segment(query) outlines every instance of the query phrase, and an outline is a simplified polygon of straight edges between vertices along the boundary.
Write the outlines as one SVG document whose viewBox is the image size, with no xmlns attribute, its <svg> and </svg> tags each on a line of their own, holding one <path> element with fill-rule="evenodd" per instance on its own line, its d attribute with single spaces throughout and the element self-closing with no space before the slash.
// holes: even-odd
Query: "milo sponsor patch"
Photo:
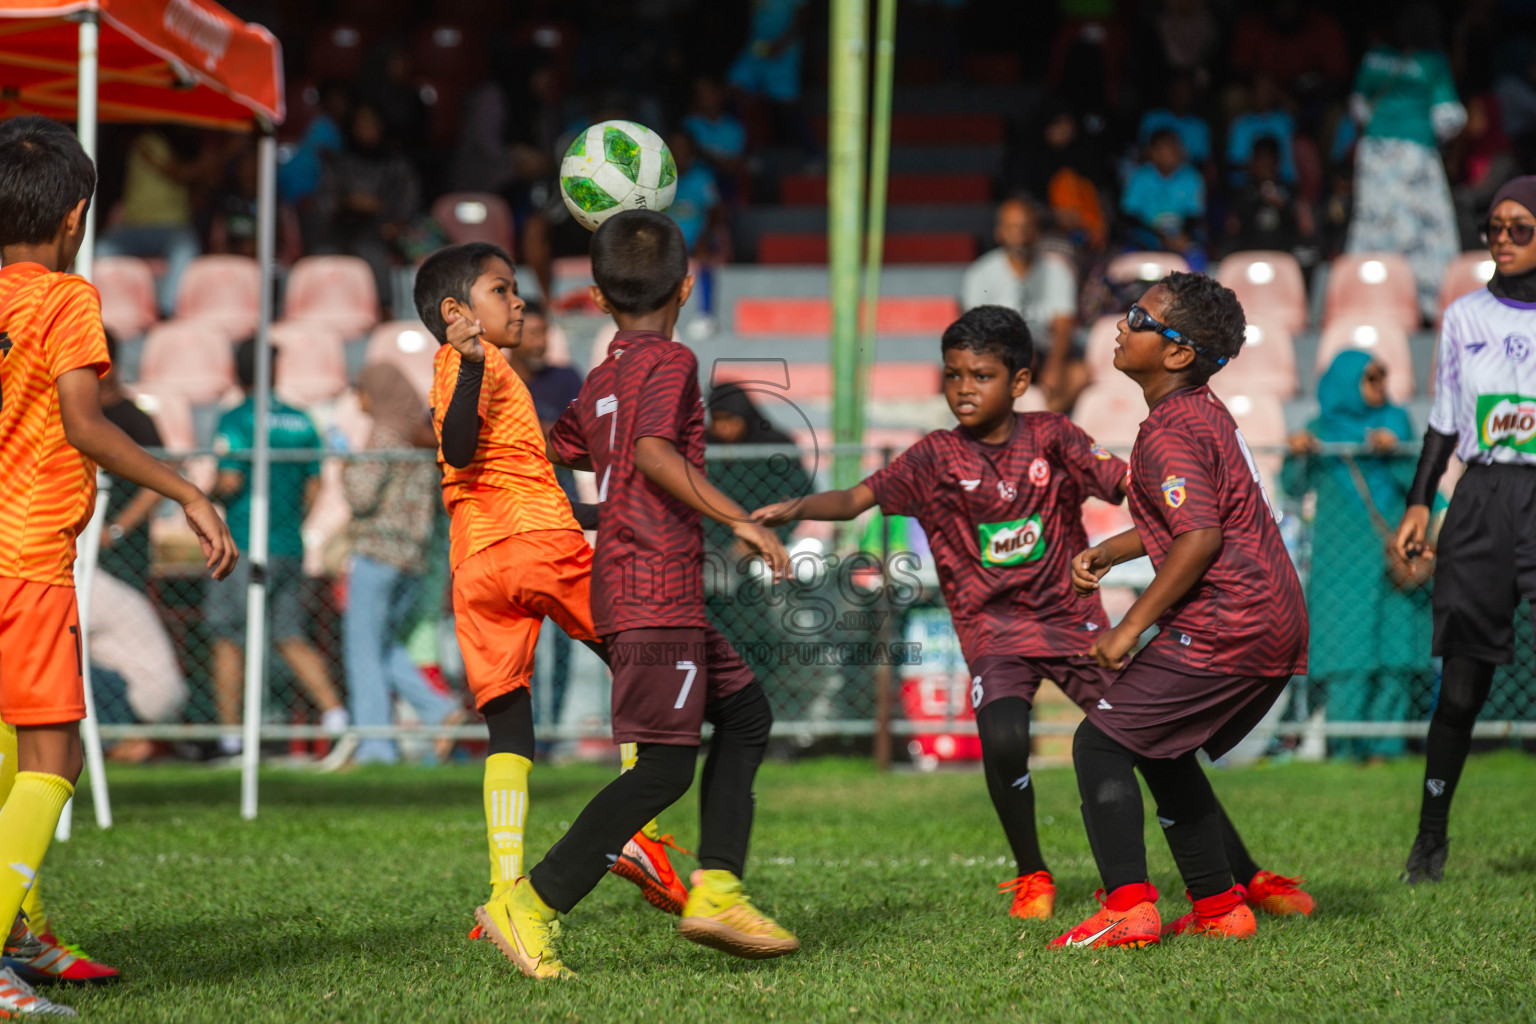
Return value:
<svg viewBox="0 0 1536 1024">
<path fill-rule="evenodd" d="M 1005 522 L 979 524 L 979 545 L 982 563 L 989 566 L 1012 566 L 1038 561 L 1045 553 L 1045 540 L 1041 516 L 1037 514 L 1026 518 Z"/>
<path fill-rule="evenodd" d="M 1484 450 L 1505 447 L 1526 453 L 1536 454 L 1536 398 L 1513 394 L 1478 395 L 1476 412 L 1479 435 L 1479 447 Z"/>
</svg>

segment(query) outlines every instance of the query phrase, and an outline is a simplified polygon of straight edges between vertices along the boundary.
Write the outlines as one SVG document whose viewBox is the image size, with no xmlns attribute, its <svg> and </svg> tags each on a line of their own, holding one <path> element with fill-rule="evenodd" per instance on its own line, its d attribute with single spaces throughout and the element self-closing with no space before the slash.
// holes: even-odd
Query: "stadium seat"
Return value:
<svg viewBox="0 0 1536 1024">
<path fill-rule="evenodd" d="M 515 258 L 512 212 L 504 199 L 494 194 L 473 192 L 457 192 L 443 195 L 432 204 L 431 216 L 443 229 L 451 243 L 488 242 L 500 246 Z"/>
<path fill-rule="evenodd" d="M 141 337 L 158 319 L 154 275 L 148 263 L 135 257 L 114 256 L 97 258 L 91 279 L 100 294 L 103 324 L 121 341 Z"/>
<path fill-rule="evenodd" d="M 1007 119 L 1000 114 L 978 113 L 900 113 L 892 116 L 890 125 L 892 146 L 924 147 L 1002 145 L 1007 141 Z M 818 115 L 812 120 L 821 140 L 826 140 L 827 119 L 825 115 Z"/>
<path fill-rule="evenodd" d="M 395 320 L 380 324 L 370 334 L 364 358 L 364 365 L 379 362 L 392 363 L 400 368 L 417 388 L 423 400 L 429 403 L 433 374 L 433 362 L 439 346 L 436 340 L 420 321 Z"/>
<path fill-rule="evenodd" d="M 1304 281 L 1299 263 L 1290 253 L 1277 251 L 1249 251 L 1231 254 L 1222 260 L 1216 271 L 1216 280 L 1235 292 L 1249 322 L 1262 321 L 1294 335 L 1307 327 L 1307 303 Z"/>
<path fill-rule="evenodd" d="M 816 297 L 743 297 L 736 301 L 734 309 L 734 329 L 738 335 L 828 335 L 832 327 L 831 299 Z M 888 334 L 902 333 L 941 334 L 960 314 L 958 299 L 950 296 L 897 296 L 881 298 L 877 308 L 877 331 Z"/>
<path fill-rule="evenodd" d="M 1299 392 L 1299 385 L 1294 344 L 1291 334 L 1284 327 L 1250 320 L 1246 329 L 1245 343 L 1239 356 L 1210 379 L 1211 388 L 1219 395 L 1244 393 L 1272 395 L 1283 399 L 1293 397 Z"/>
<path fill-rule="evenodd" d="M 180 395 L 193 406 L 218 401 L 235 383 L 232 337 L 215 321 L 173 320 L 157 325 L 146 336 L 140 362 L 138 384 L 159 393 L 173 392 Z"/>
<path fill-rule="evenodd" d="M 1118 343 L 1119 321 L 1123 318 L 1123 314 L 1110 314 L 1098 318 L 1090 329 L 1085 347 L 1085 359 L 1094 381 L 1102 380 L 1118 373 L 1113 364 L 1114 351 Z"/>
<path fill-rule="evenodd" d="M 1022 396 L 1015 400 L 1013 408 L 1017 413 L 1042 412 L 1049 411 L 1044 392 L 1042 388 L 1032 385 L 1025 392 Z"/>
<path fill-rule="evenodd" d="M 1117 373 L 1084 390 L 1077 400 L 1072 420 L 1096 441 L 1122 458 L 1128 457 L 1141 423 L 1147 416 L 1147 406 L 1140 388 L 1127 378 Z M 1096 542 L 1131 528 L 1133 524 L 1125 504 L 1115 505 L 1091 497 L 1083 506 L 1084 526 L 1090 541 Z"/>
<path fill-rule="evenodd" d="M 1138 281 L 1143 282 L 1149 286 L 1169 273 L 1177 271 L 1187 272 L 1190 266 L 1183 257 L 1175 253 L 1139 251 L 1124 253 L 1112 259 L 1106 271 L 1106 278 L 1117 284 L 1128 284 Z"/>
<path fill-rule="evenodd" d="M 274 390 L 286 401 L 299 406 L 305 406 L 327 401 L 340 395 L 347 387 L 345 343 L 340 335 L 320 324 L 302 321 L 285 321 L 271 326 L 271 342 L 281 355 L 275 366 Z"/>
<path fill-rule="evenodd" d="M 883 251 L 883 262 L 887 264 L 903 264 L 970 263 L 977 257 L 978 249 L 976 236 L 968 232 L 914 232 L 886 234 Z M 829 261 L 826 233 L 802 233 L 768 232 L 758 236 L 756 251 L 757 263 L 765 265 L 825 264 Z"/>
<path fill-rule="evenodd" d="M 379 301 L 375 279 L 366 262 L 355 256 L 307 256 L 294 264 L 288 275 L 284 296 L 283 313 L 285 320 L 315 323 L 335 332 L 345 339 L 361 337 L 379 321 Z"/>
<path fill-rule="evenodd" d="M 1288 436 L 1282 401 L 1273 395 L 1255 394 L 1218 394 L 1235 420 L 1262 476 L 1266 492 L 1272 501 L 1279 499 L 1278 480 Z"/>
<path fill-rule="evenodd" d="M 934 362 L 876 362 L 871 366 L 868 399 L 903 400 L 928 398 L 940 393 L 942 388 L 942 368 Z M 787 363 L 788 386 L 784 391 L 784 397 L 791 401 L 817 401 L 830 399 L 834 392 L 832 367 L 827 363 L 808 363 Z M 761 375 L 753 371 L 750 363 L 737 366 L 722 364 L 715 369 L 714 380 L 716 385 L 748 380 L 761 381 Z M 760 384 L 766 395 L 778 390 L 773 384 Z"/>
<path fill-rule="evenodd" d="M 1413 273 L 1404 256 L 1394 253 L 1347 253 L 1335 258 L 1330 268 L 1325 299 L 1324 327 L 1342 319 L 1366 319 L 1397 324 L 1405 333 L 1418 329 L 1421 319 Z"/>
<path fill-rule="evenodd" d="M 308 50 L 308 74 L 317 81 L 332 79 L 347 81 L 355 80 L 361 71 L 366 53 L 368 40 L 361 22 L 346 20 L 322 26 L 312 34 Z"/>
<path fill-rule="evenodd" d="M 1462 252 L 1449 264 L 1443 277 L 1439 295 L 1439 308 L 1441 317 L 1448 305 L 1462 296 L 1485 287 L 1494 274 L 1495 266 L 1486 249 Z"/>
<path fill-rule="evenodd" d="M 416 32 L 412 47 L 412 60 L 414 73 L 433 80 L 451 81 L 462 86 L 472 85 L 484 79 L 486 58 L 484 36 L 460 24 L 442 20 L 436 20 L 423 26 Z"/>
<path fill-rule="evenodd" d="M 1349 348 L 1358 348 L 1369 352 L 1387 368 L 1386 388 L 1390 399 L 1399 404 L 1410 400 L 1416 392 L 1416 375 L 1407 336 L 1401 327 L 1394 323 L 1359 319 L 1342 319 L 1330 322 L 1323 332 L 1319 343 L 1314 371 L 1319 376 L 1325 372 L 1338 353 Z"/>
<path fill-rule="evenodd" d="M 125 387 L 135 405 L 153 421 L 166 450 L 172 452 L 184 452 L 196 449 L 196 433 L 191 405 L 186 396 L 175 390 L 163 389 L 152 383 L 136 383 Z"/>
<path fill-rule="evenodd" d="M 987 203 L 993 199 L 991 178 L 987 174 L 967 173 L 895 173 L 888 178 L 888 204 L 895 205 L 949 203 Z M 808 205 L 820 206 L 827 203 L 827 177 L 823 174 L 799 174 L 784 176 L 780 182 L 780 203 L 787 206 Z"/>
<path fill-rule="evenodd" d="M 255 258 L 231 255 L 200 256 L 189 264 L 178 283 L 175 311 L 177 319 L 192 319 L 218 323 L 231 338 L 238 340 L 250 337 L 257 330 L 263 274 Z"/>
</svg>

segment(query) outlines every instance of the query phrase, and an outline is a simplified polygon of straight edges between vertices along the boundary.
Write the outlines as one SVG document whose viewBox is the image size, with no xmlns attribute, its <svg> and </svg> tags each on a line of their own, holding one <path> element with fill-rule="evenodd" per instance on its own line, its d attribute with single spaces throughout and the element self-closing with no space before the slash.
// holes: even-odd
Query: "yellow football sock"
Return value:
<svg viewBox="0 0 1536 1024">
<path fill-rule="evenodd" d="M 532 765 L 529 759 L 516 754 L 500 753 L 488 756 L 486 760 L 483 789 L 491 868 L 492 897 L 498 896 L 523 873 L 524 837 L 528 798 L 528 778 Z"/>
<path fill-rule="evenodd" d="M 0 920 L 9 924 L 20 909 L 47 851 L 64 805 L 74 793 L 74 787 L 63 777 L 37 772 L 20 772 L 0 813 Z"/>
<path fill-rule="evenodd" d="M 18 743 L 15 728 L 5 723 L 0 723 L 0 807 L 4 804 L 14 784 L 17 772 Z"/>
<path fill-rule="evenodd" d="M 51 932 L 47 912 L 41 900 L 41 877 L 34 877 L 33 885 L 27 890 L 21 909 L 27 914 L 29 927 L 34 933 L 39 935 Z"/>
<path fill-rule="evenodd" d="M 621 763 L 621 770 L 626 772 L 634 768 L 637 762 L 638 754 L 637 743 L 620 743 Z M 660 832 L 656 819 L 652 819 L 641 830 L 646 837 L 654 841 L 659 840 Z"/>
</svg>

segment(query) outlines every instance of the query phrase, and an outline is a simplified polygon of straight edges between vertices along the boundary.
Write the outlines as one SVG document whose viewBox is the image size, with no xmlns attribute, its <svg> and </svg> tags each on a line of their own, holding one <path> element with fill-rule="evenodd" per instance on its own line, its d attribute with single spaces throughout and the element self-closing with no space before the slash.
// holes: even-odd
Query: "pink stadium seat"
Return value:
<svg viewBox="0 0 1536 1024">
<path fill-rule="evenodd" d="M 1174 253 L 1141 251 L 1124 253 L 1112 259 L 1105 274 L 1113 283 L 1124 284 L 1139 281 L 1149 286 L 1169 273 L 1177 271 L 1189 271 L 1189 265 L 1183 257 Z"/>
<path fill-rule="evenodd" d="M 1263 321 L 1294 335 L 1307 327 L 1307 308 L 1305 287 L 1299 263 L 1290 253 L 1275 251 L 1251 251 L 1231 254 L 1222 260 L 1216 271 L 1216 279 L 1236 293 L 1249 322 Z"/>
<path fill-rule="evenodd" d="M 1439 307 L 1442 317 L 1446 307 L 1452 302 L 1466 294 L 1476 291 L 1486 286 L 1494 273 L 1495 265 L 1486 250 L 1473 250 L 1459 254 L 1446 269 L 1439 294 Z"/>
<path fill-rule="evenodd" d="M 294 264 L 289 273 L 284 295 L 283 313 L 285 320 L 313 322 L 335 332 L 345 339 L 360 337 L 376 324 L 379 318 L 379 299 L 374 277 L 366 262 L 355 256 L 307 256 Z"/>
<path fill-rule="evenodd" d="M 905 400 L 929 398 L 942 392 L 942 368 L 934 362 L 877 362 L 871 366 L 868 399 Z M 782 392 L 790 401 L 813 401 L 830 399 L 834 392 L 832 368 L 829 363 L 791 363 L 787 365 L 788 387 Z M 747 365 L 740 367 L 722 365 L 715 370 L 714 378 L 716 385 L 739 381 L 762 381 L 762 376 Z M 761 384 L 763 391 L 769 395 L 778 390 L 773 385 Z"/>
<path fill-rule="evenodd" d="M 284 321 L 271 327 L 271 340 L 281 357 L 276 361 L 274 388 L 284 400 L 296 405 L 305 406 L 327 401 L 339 395 L 347 389 L 347 372 L 344 341 L 340 335 L 322 325 L 303 321 Z"/>
<path fill-rule="evenodd" d="M 1119 373 L 1113 365 L 1114 351 L 1118 343 L 1118 324 L 1124 314 L 1112 314 L 1101 317 L 1091 326 L 1085 348 L 1085 359 L 1094 381 L 1102 380 Z"/>
<path fill-rule="evenodd" d="M 1399 325 L 1404 332 L 1416 331 L 1421 319 L 1413 273 L 1405 258 L 1395 253 L 1347 253 L 1335 258 L 1330 269 L 1325 300 L 1324 327 L 1340 319 L 1369 319 L 1377 323 L 1390 322 Z"/>
<path fill-rule="evenodd" d="M 1021 413 L 1049 411 L 1044 392 L 1040 387 L 1031 385 L 1024 394 L 1014 402 L 1014 411 Z"/>
<path fill-rule="evenodd" d="M 1392 402 L 1401 403 L 1412 398 L 1416 391 L 1416 375 L 1405 331 L 1396 323 L 1359 319 L 1342 319 L 1330 322 L 1323 332 L 1318 346 L 1315 373 L 1319 375 L 1325 372 L 1339 352 L 1351 348 L 1358 348 L 1369 352 L 1387 368 L 1386 390 Z"/>
<path fill-rule="evenodd" d="M 196 436 L 191 404 L 184 395 L 174 390 L 162 389 L 147 383 L 137 383 L 126 387 L 135 405 L 153 420 L 165 448 L 173 452 L 193 450 L 196 446 Z"/>
<path fill-rule="evenodd" d="M 1282 398 L 1293 398 L 1299 390 L 1294 343 L 1290 332 L 1283 327 L 1250 320 L 1247 326 L 1245 343 L 1239 356 L 1210 379 L 1211 388 L 1219 395 L 1244 393 L 1270 395 Z"/>
<path fill-rule="evenodd" d="M 100 293 L 102 316 L 105 325 L 120 341 L 139 337 L 158 320 L 154 275 L 148 263 L 135 257 L 101 257 L 94 262 L 93 283 Z"/>
<path fill-rule="evenodd" d="M 388 362 L 397 365 L 417 387 L 423 400 L 430 402 L 434 358 L 439 347 L 438 342 L 419 321 L 396 320 L 382 323 L 371 332 L 365 354 L 365 363 Z"/>
<path fill-rule="evenodd" d="M 504 199 L 494 194 L 473 192 L 458 192 L 443 195 L 432 204 L 431 216 L 443 228 L 451 243 L 488 242 L 499 246 L 514 256 L 513 218 L 510 208 Z"/>
<path fill-rule="evenodd" d="M 232 337 L 217 322 L 176 320 L 160 324 L 150 330 L 145 339 L 140 361 L 139 384 L 158 393 L 175 392 L 195 406 L 216 401 L 235 385 Z"/>
<path fill-rule="evenodd" d="M 1122 375 L 1116 373 L 1084 390 L 1077 400 L 1073 415 L 1074 422 L 1098 443 L 1110 449 L 1122 459 L 1127 459 L 1141 423 L 1147 416 L 1146 402 L 1139 387 Z M 1096 542 L 1132 527 L 1130 515 L 1124 504 L 1113 505 L 1098 499 L 1089 499 L 1083 506 L 1084 526 L 1090 540 Z"/>
<path fill-rule="evenodd" d="M 817 297 L 744 297 L 737 300 L 734 311 L 736 333 L 744 335 L 825 335 L 831 332 L 832 318 L 830 299 Z M 959 317 L 958 300 L 950 296 L 902 296 L 881 298 L 877 311 L 877 329 L 884 333 L 940 333 Z"/>
<path fill-rule="evenodd" d="M 1273 395 L 1247 394 L 1218 394 L 1236 421 L 1260 471 L 1266 491 L 1272 501 L 1278 498 L 1277 484 L 1288 434 L 1281 400 Z"/>
<path fill-rule="evenodd" d="M 195 319 L 219 323 L 230 337 L 238 340 L 254 335 L 258 325 L 262 275 L 256 260 L 248 257 L 229 255 L 201 256 L 190 263 L 178 283 L 175 316 L 179 319 Z"/>
</svg>

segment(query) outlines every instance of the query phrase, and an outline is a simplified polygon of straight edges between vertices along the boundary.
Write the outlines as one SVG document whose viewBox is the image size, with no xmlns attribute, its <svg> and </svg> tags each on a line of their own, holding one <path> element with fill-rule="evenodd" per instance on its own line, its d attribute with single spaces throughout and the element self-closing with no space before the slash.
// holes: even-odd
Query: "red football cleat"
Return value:
<svg viewBox="0 0 1536 1024">
<path fill-rule="evenodd" d="M 42 949 L 31 956 L 21 956 L 7 947 L 5 955 L 21 979 L 36 984 L 66 983 L 101 985 L 120 981 L 120 973 L 117 969 L 95 961 L 76 947 L 63 944 L 50 932 L 35 936 Z"/>
<path fill-rule="evenodd" d="M 1246 889 L 1247 902 L 1251 906 L 1277 916 L 1308 915 L 1316 908 L 1315 898 L 1298 887 L 1305 879 L 1287 877 L 1261 870 L 1252 879 Z"/>
<path fill-rule="evenodd" d="M 999 892 L 1013 892 L 1013 898 L 1009 916 L 1022 919 L 1048 919 L 1052 916 L 1056 891 L 1053 879 L 1048 871 L 1040 870 L 999 884 Z"/>
<path fill-rule="evenodd" d="M 1159 892 L 1149 883 L 1136 883 L 1119 887 L 1106 897 L 1102 889 L 1095 894 L 1103 905 L 1102 909 L 1070 931 L 1051 941 L 1050 948 L 1127 946 L 1138 948 L 1159 943 L 1161 919 L 1155 905 Z"/>
<path fill-rule="evenodd" d="M 646 900 L 659 909 L 680 917 L 688 898 L 688 889 L 680 880 L 671 865 L 666 850 L 668 846 L 686 854 L 669 833 L 656 840 L 651 840 L 643 832 L 634 834 L 609 870 L 640 887 Z"/>
<path fill-rule="evenodd" d="M 1253 914 L 1244 901 L 1245 893 L 1243 887 L 1235 885 L 1227 892 L 1193 901 L 1194 907 L 1190 912 L 1163 927 L 1162 936 L 1187 935 L 1241 939 L 1255 937 L 1257 929 Z"/>
</svg>

